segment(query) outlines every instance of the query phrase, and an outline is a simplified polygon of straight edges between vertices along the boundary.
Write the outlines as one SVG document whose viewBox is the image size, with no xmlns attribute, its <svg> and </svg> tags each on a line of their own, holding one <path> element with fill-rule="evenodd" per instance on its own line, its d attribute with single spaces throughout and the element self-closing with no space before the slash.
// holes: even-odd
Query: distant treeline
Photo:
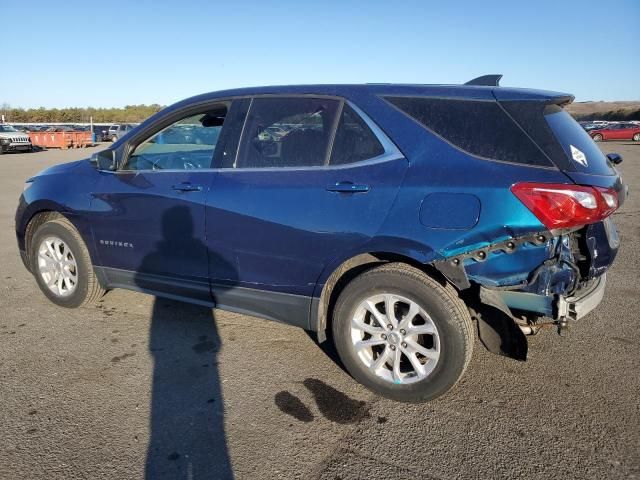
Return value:
<svg viewBox="0 0 640 480">
<path fill-rule="evenodd" d="M 608 111 L 600 113 L 578 114 L 573 114 L 576 120 L 583 121 L 597 120 L 614 121 L 623 121 L 640 120 L 640 108 L 636 109 L 628 109 L 621 109 Z"/>
<path fill-rule="evenodd" d="M 43 107 L 30 109 L 12 108 L 5 104 L 0 107 L 0 114 L 5 116 L 5 121 L 8 123 L 14 122 L 31 123 L 88 123 L 92 117 L 94 123 L 131 122 L 129 123 L 140 122 L 165 107 L 157 104 L 147 105 L 128 105 L 123 108 L 59 108 L 47 109 Z"/>
<path fill-rule="evenodd" d="M 158 104 L 146 105 L 128 105 L 123 108 L 75 108 L 47 109 L 43 107 L 32 109 L 12 108 L 6 104 L 0 106 L 0 114 L 4 114 L 6 123 L 16 122 L 27 123 L 88 123 L 92 117 L 94 123 L 141 122 L 164 107 Z M 618 121 L 640 120 L 640 108 L 626 108 L 598 113 L 579 114 L 571 113 L 579 121 L 599 120 Z"/>
</svg>

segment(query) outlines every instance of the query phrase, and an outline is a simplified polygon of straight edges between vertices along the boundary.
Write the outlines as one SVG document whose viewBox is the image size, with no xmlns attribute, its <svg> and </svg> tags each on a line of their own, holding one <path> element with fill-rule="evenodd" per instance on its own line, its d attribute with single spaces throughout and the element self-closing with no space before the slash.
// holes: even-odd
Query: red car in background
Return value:
<svg viewBox="0 0 640 480">
<path fill-rule="evenodd" d="M 640 125 L 632 123 L 619 123 L 615 124 L 611 124 L 599 129 L 593 129 L 588 132 L 594 141 L 599 142 L 605 140 L 631 140 L 640 142 Z"/>
</svg>

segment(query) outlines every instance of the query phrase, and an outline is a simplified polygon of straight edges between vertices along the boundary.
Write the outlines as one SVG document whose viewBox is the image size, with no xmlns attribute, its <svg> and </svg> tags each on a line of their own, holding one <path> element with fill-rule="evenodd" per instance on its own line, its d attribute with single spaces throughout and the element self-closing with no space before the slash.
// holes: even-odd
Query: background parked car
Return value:
<svg viewBox="0 0 640 480">
<path fill-rule="evenodd" d="M 116 124 L 109 127 L 108 132 L 108 139 L 114 142 L 116 141 L 131 130 L 137 126 L 134 124 Z"/>
<path fill-rule="evenodd" d="M 620 122 L 622 123 L 610 124 L 601 128 L 588 131 L 594 141 L 599 142 L 605 140 L 631 140 L 640 142 L 640 125 L 628 122 Z"/>
<path fill-rule="evenodd" d="M 33 150 L 32 144 L 27 134 L 18 130 L 10 125 L 0 124 L 0 154 L 7 152 L 22 151 L 27 151 L 29 152 Z"/>
</svg>

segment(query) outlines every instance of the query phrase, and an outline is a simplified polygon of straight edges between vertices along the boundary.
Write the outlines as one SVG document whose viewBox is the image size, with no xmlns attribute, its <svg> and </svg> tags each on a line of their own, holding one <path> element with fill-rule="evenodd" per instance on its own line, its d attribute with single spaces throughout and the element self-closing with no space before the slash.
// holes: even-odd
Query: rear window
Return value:
<svg viewBox="0 0 640 480">
<path fill-rule="evenodd" d="M 572 160 L 573 169 L 579 172 L 597 175 L 611 175 L 615 173 L 609 165 L 605 156 L 586 131 L 575 121 L 571 115 L 558 106 L 553 105 L 545 108 L 545 113 L 544 118 L 551 129 L 556 139 L 561 145 L 565 155 Z"/>
<path fill-rule="evenodd" d="M 388 101 L 427 128 L 453 145 L 473 155 L 488 159 L 540 166 L 554 166 L 545 155 L 504 111 L 496 101 L 486 101 L 416 97 L 385 97 Z"/>
</svg>

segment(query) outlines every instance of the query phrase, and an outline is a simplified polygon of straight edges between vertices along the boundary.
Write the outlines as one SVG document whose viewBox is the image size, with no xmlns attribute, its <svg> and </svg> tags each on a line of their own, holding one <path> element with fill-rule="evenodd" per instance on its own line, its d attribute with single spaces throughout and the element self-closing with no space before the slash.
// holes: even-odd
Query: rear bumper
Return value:
<svg viewBox="0 0 640 480">
<path fill-rule="evenodd" d="M 577 295 L 569 297 L 559 297 L 557 303 L 557 315 L 556 319 L 575 320 L 581 319 L 597 307 L 603 299 L 606 286 L 606 273 L 596 279 L 593 284 L 589 288 Z"/>
</svg>

